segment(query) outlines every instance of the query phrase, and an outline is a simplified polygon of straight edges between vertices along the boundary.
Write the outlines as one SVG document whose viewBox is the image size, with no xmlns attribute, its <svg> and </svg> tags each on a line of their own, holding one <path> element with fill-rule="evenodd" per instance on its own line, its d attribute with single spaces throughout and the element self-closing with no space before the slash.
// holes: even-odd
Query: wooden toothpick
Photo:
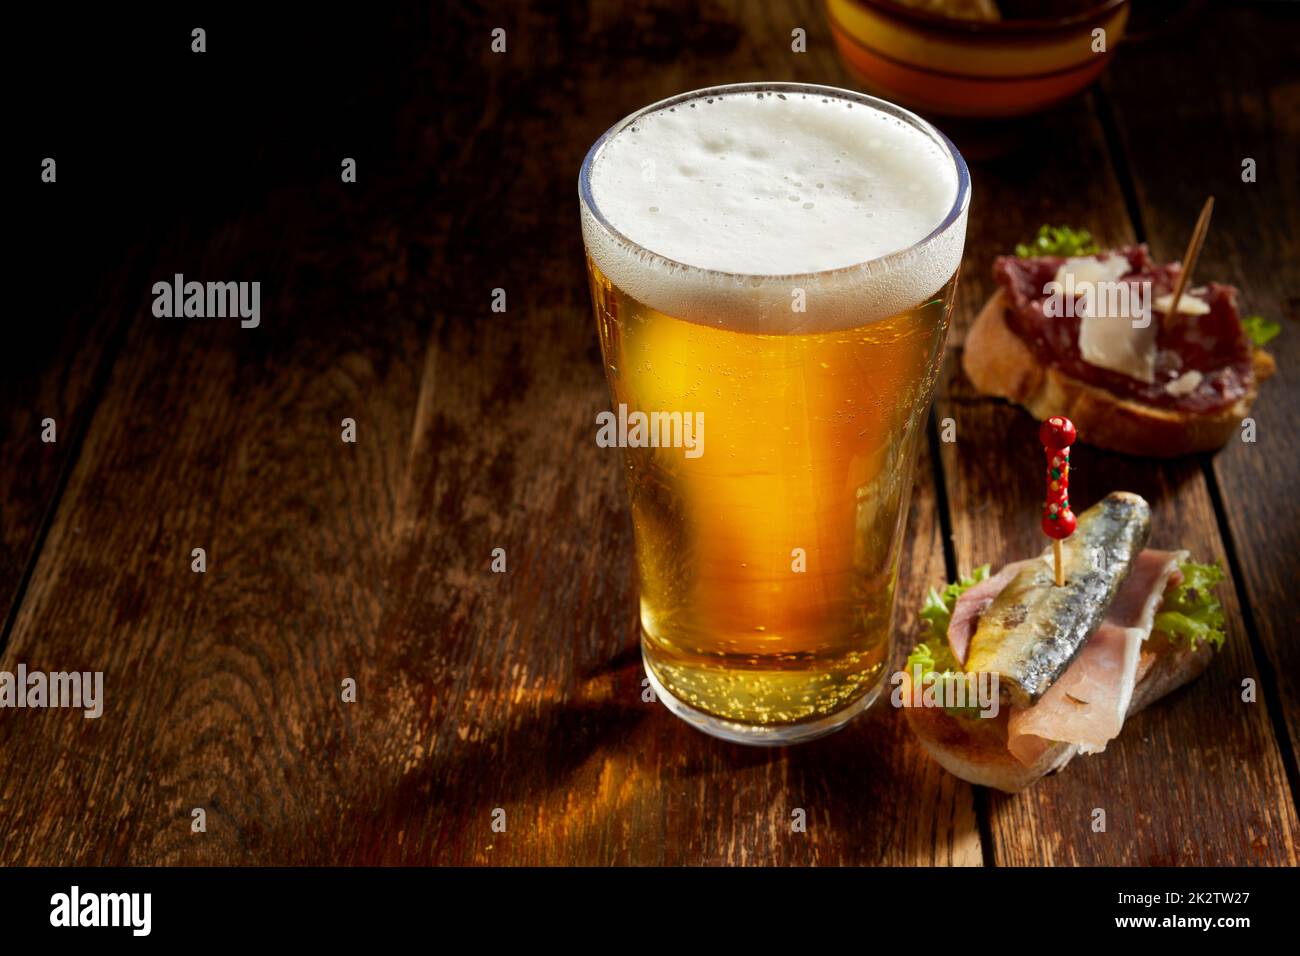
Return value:
<svg viewBox="0 0 1300 956">
<path fill-rule="evenodd" d="M 1166 329 L 1172 328 L 1175 321 L 1182 295 L 1189 282 L 1208 230 L 1214 203 L 1214 197 L 1210 195 L 1205 202 L 1182 260 L 1179 276 L 1174 289 L 1170 306 L 1163 319 L 1162 326 Z"/>
</svg>

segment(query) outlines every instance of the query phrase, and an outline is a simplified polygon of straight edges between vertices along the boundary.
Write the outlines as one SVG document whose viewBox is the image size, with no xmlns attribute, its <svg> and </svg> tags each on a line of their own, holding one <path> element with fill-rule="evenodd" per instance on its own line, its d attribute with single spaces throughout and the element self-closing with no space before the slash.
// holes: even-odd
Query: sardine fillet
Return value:
<svg viewBox="0 0 1300 956">
<path fill-rule="evenodd" d="M 1131 706 L 1136 685 L 1154 663 L 1155 655 L 1143 649 L 1154 626 L 1154 617 L 1167 588 L 1181 580 L 1179 566 L 1189 558 L 1188 551 L 1143 550 L 1102 623 L 1067 670 L 1031 709 L 1013 709 L 1008 722 L 1008 750 L 1028 764 L 1033 762 L 1042 746 L 1039 738 L 1076 744 L 1080 753 L 1099 753 L 1120 733 Z"/>
<path fill-rule="evenodd" d="M 1150 507 L 1142 497 L 1128 492 L 1114 492 L 1080 515 L 1075 533 L 1063 543 L 1064 586 L 1055 586 L 1051 549 L 1046 549 L 1041 560 L 1022 570 L 1002 591 L 980 618 L 965 664 L 966 672 L 998 674 L 1003 698 L 1019 708 L 1031 707 L 1069 666 L 1101 623 L 1150 535 L 1151 523 Z"/>
</svg>

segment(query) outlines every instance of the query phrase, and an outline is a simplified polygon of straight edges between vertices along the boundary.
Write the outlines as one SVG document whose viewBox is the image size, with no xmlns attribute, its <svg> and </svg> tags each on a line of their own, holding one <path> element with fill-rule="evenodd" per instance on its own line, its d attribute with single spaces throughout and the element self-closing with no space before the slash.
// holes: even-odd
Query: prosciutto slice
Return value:
<svg viewBox="0 0 1300 956">
<path fill-rule="evenodd" d="M 1150 635 L 1159 604 L 1168 585 L 1182 580 L 1177 566 L 1188 558 L 1188 552 L 1145 549 L 1140 553 L 1101 624 L 1081 650 L 1078 656 L 1039 701 L 1029 708 L 1013 708 L 1008 719 L 1008 748 L 1022 763 L 1031 764 L 1054 742 L 1069 742 L 1081 753 L 1100 753 L 1120 732 L 1141 670 L 1141 645 Z"/>
</svg>

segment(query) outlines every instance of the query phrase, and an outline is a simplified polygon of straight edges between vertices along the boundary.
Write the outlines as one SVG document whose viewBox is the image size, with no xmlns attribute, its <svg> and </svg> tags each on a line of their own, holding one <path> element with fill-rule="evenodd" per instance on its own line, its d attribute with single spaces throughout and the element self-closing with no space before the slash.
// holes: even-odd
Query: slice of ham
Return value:
<svg viewBox="0 0 1300 956">
<path fill-rule="evenodd" d="M 1031 764 L 1054 742 L 1072 743 L 1080 753 L 1100 753 L 1121 731 L 1135 685 L 1143 672 L 1141 646 L 1150 635 L 1157 610 L 1168 585 L 1182 580 L 1177 566 L 1188 558 L 1188 552 L 1146 549 L 1141 552 L 1098 628 L 1073 662 L 1036 704 L 1026 709 L 1012 708 L 1008 723 L 1008 748 L 1022 763 Z"/>
<path fill-rule="evenodd" d="M 976 629 L 979 618 L 1017 573 L 1039 559 L 1034 558 L 1008 564 L 995 575 L 969 588 L 958 598 L 951 616 L 947 636 L 950 647 L 957 659 L 964 665 L 969 648 L 970 641 Z"/>
</svg>

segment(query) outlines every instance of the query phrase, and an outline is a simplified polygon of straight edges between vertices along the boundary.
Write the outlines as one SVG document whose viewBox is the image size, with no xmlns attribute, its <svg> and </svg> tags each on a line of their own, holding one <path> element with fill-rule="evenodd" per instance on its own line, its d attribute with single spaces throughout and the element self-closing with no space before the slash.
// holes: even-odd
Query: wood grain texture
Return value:
<svg viewBox="0 0 1300 956">
<path fill-rule="evenodd" d="M 0 723 L 0 824 L 5 862 L 87 863 L 297 861 L 324 842 L 317 823 L 339 799 L 335 775 L 352 773 L 339 758 L 357 732 L 356 716 L 338 705 L 340 680 L 361 673 L 373 647 L 388 544 L 428 333 L 438 192 L 426 180 L 439 161 L 430 146 L 403 175 L 349 192 L 337 183 L 337 153 L 317 147 L 315 161 L 272 201 L 259 200 L 257 176 L 241 211 L 222 227 L 175 232 L 147 281 L 183 271 L 193 276 L 267 280 L 263 325 L 246 331 L 234 321 L 158 320 L 147 311 L 148 283 L 140 287 L 130 330 L 77 463 L 3 658 L 3 667 L 104 670 L 108 712 L 95 722 L 68 711 L 7 711 Z M 344 415 L 358 419 L 359 444 L 343 445 L 338 427 Z M 190 834 L 190 810 L 207 809 L 208 833 Z M 192 547 L 207 549 L 208 574 L 190 572 Z M 404 302 L 396 293 L 409 274 L 421 282 Z M 401 117 L 402 90 L 379 88 Z M 418 127 L 393 129 L 394 144 L 419 134 Z M 424 200 L 410 220 L 398 219 L 414 197 Z"/>
<path fill-rule="evenodd" d="M 440 380 L 426 416 L 447 434 L 416 457 L 430 474 L 411 483 L 437 496 L 420 500 L 407 547 L 412 577 L 396 580 L 394 621 L 448 621 L 429 647 L 439 664 L 432 681 L 439 708 L 421 733 L 430 753 L 404 781 L 402 793 L 359 838 L 370 852 L 394 862 L 737 864 L 761 863 L 980 862 L 970 790 L 941 777 L 903 736 L 895 714 L 879 711 L 830 739 L 789 751 L 753 751 L 704 737 L 642 698 L 629 525 L 617 460 L 590 441 L 594 415 L 608 403 L 581 270 L 575 205 L 530 206 L 526 196 L 572 196 L 576 170 L 588 145 L 614 120 L 637 106 L 683 89 L 744 76 L 804 76 L 816 70 L 789 54 L 788 23 L 746 22 L 716 6 L 693 12 L 655 4 L 620 20 L 600 7 L 589 21 L 547 33 L 556 46 L 523 48 L 509 73 L 486 72 L 482 82 L 496 86 L 484 117 L 459 137 L 466 160 L 459 188 L 479 197 L 455 230 L 475 242 L 449 250 L 450 270 L 461 277 L 462 312 L 483 314 L 490 288 L 500 285 L 524 300 L 526 325 L 509 327 L 484 319 L 435 345 Z M 907 579 L 918 584 L 942 573 L 942 549 L 930 508 L 916 511 Z M 625 79 L 616 86 L 573 81 L 574 64 L 608 62 L 612 55 Z M 410 814 L 408 795 L 430 803 L 427 825 L 407 829 L 399 846 L 386 839 Z M 497 545 L 508 550 L 511 572 L 497 579 L 486 573 L 490 553 Z M 521 15 L 511 32 L 531 37 L 546 32 L 545 17 Z M 505 835 L 489 832 L 490 813 L 499 806 L 511 822 Z M 799 807 L 809 815 L 807 834 L 790 833 L 790 813 Z M 685 44 L 662 48 L 645 36 L 683 36 Z M 899 598 L 902 607 L 917 607 L 921 593 L 913 588 Z M 456 29 L 463 36 L 484 30 L 473 20 Z M 526 262 L 515 258 L 520 247 L 536 250 Z M 476 476 L 498 476 L 480 490 Z"/>
<path fill-rule="evenodd" d="M 594 414 L 609 405 L 583 270 L 575 178 L 586 148 L 615 120 L 654 99 L 713 83 L 772 78 L 851 85 L 833 51 L 820 4 L 630 2 L 452 6 L 356 25 L 358 50 L 340 81 L 323 53 L 301 71 L 271 66 L 278 47 L 267 36 L 205 61 L 201 78 L 174 56 L 165 66 L 215 107 L 238 71 L 274 102 L 303 98 L 304 111 L 252 110 L 256 146 L 235 151 L 237 177 L 162 237 L 137 290 L 104 293 L 136 304 L 20 605 L 0 667 L 105 670 L 107 714 L 95 722 L 69 711 L 0 712 L 0 864 L 662 864 L 975 865 L 997 863 L 1295 863 L 1296 814 L 1265 707 L 1236 704 L 1239 678 L 1259 672 L 1229 588 L 1230 648 L 1204 678 L 1132 721 L 1121 740 L 1017 798 L 990 797 L 949 776 L 923 753 L 894 709 L 880 705 L 835 736 L 787 750 L 753 750 L 703 736 L 642 697 L 631 526 L 616 452 L 595 446 Z M 961 569 L 1038 549 L 1036 482 L 1007 481 L 1007 461 L 1036 461 L 1035 426 L 1022 412 L 969 394 L 950 351 L 938 412 L 957 420 L 958 442 L 920 460 L 899 579 L 896 663 L 916 636 L 924 591 L 947 578 L 936 476 L 942 474 Z M 957 317 L 970 318 L 989 292 L 991 258 L 1047 221 L 1088 222 L 1105 242 L 1133 236 L 1089 100 L 1018 130 L 1037 149 L 974 165 L 975 197 Z M 1156 542 L 1225 557 L 1204 475 L 1195 462 L 1163 466 L 1078 450 L 1074 479 L 1080 506 L 1119 486 L 1143 493 L 1156 507 Z M 263 326 L 158 320 L 147 312 L 147 282 L 179 272 L 208 278 L 265 280 Z M 1261 577 L 1259 617 L 1281 641 L 1288 620 Z M 41 358 L 33 383 L 59 382 L 67 358 Z M 338 183 L 338 157 L 359 154 L 359 183 Z M 205 177 L 232 160 L 222 148 L 201 156 Z M 207 548 L 208 573 L 190 572 L 190 548 Z M 490 30 L 508 30 L 508 54 L 489 52 Z M 1094 806 L 1108 809 L 1108 833 L 1090 833 Z M 790 52 L 793 28 L 808 30 L 808 53 Z M 357 420 L 357 444 L 339 440 L 343 417 Z M 74 366 L 98 354 L 94 339 L 70 354 Z M 341 681 L 357 680 L 358 703 L 340 702 Z M 191 833 L 192 808 L 207 810 L 207 833 Z M 508 573 L 490 572 L 495 547 L 507 551 Z M 494 288 L 507 291 L 507 313 L 489 311 Z M 794 809 L 807 812 L 807 833 L 790 832 Z M 14 495 L 36 503 L 43 479 Z M 0 492 L 30 480 L 5 471 Z"/>
<path fill-rule="evenodd" d="M 998 864 L 1143 865 L 1294 863 L 1297 825 L 1281 756 L 1264 708 L 1239 702 L 1240 678 L 1257 672 L 1232 586 L 1220 588 L 1230 624 L 1227 648 L 1203 679 L 1136 717 L 1102 755 L 1077 758 L 1065 770 L 1017 796 L 992 795 L 989 806 Z M 959 320 L 969 322 L 993 290 L 992 258 L 1031 236 L 1042 221 L 1088 226 L 1104 246 L 1134 240 L 1100 127 L 1085 99 L 1037 122 L 1024 150 L 1009 159 L 977 164 Z M 1019 408 L 975 394 L 959 367 L 960 352 L 950 349 L 936 414 L 955 419 L 958 441 L 943 447 L 958 564 L 964 570 L 986 562 L 997 565 L 1040 551 L 1046 544 L 1039 527 L 1041 492 L 1038 423 Z M 1190 548 L 1198 559 L 1227 562 L 1205 480 L 1195 460 L 1166 464 L 1110 454 L 1079 444 L 1072 457 L 1072 502 L 1078 513 L 1115 488 L 1137 492 L 1152 502 L 1154 517 L 1153 546 Z M 1106 810 L 1107 832 L 1092 832 L 1093 810 Z"/>
<path fill-rule="evenodd" d="M 103 339 L 96 345 L 88 344 L 85 331 L 96 326 L 92 316 L 82 313 L 64 323 L 45 325 L 41 337 L 27 336 L 22 346 L 5 351 L 5 368 L 0 371 L 0 426 L 0 498 L 4 503 L 0 526 L 0 626 L 8 619 L 47 513 L 57 500 L 60 475 L 67 466 L 79 429 L 84 428 L 87 408 L 101 360 L 105 360 Z M 55 421 L 57 442 L 42 442 L 42 422 L 48 417 Z M 101 326 L 95 330 L 105 334 L 109 329 Z"/>
<path fill-rule="evenodd" d="M 17 311 L 6 331 L 6 344 L 0 351 L 0 555 L 0 628 L 9 621 L 24 577 L 34 557 L 45 520 L 57 503 L 63 475 L 75 458 L 77 445 L 95 405 L 96 390 L 111 365 L 116 334 L 137 304 L 143 262 L 152 250 L 147 238 L 124 250 L 82 225 L 82 198 L 75 186 L 57 191 L 47 184 L 18 184 L 17 189 L 28 194 L 15 208 L 31 212 L 29 220 L 20 215 L 13 228 L 25 238 L 14 274 L 23 276 L 34 291 L 34 307 Z M 98 270 L 106 254 L 121 261 L 121 270 L 99 282 L 93 279 L 91 295 L 74 291 L 67 278 L 70 273 Z M 43 420 L 53 418 L 55 442 L 43 441 Z"/>
<path fill-rule="evenodd" d="M 1300 11 L 1281 5 L 1253 4 L 1211 8 L 1208 29 L 1178 31 L 1124 53 L 1131 67 L 1113 72 L 1106 86 L 1134 177 L 1141 218 L 1153 247 L 1166 257 L 1176 257 L 1197 205 L 1210 193 L 1217 197 L 1214 218 L 1197 270 L 1197 282 L 1214 280 L 1239 286 L 1242 315 L 1261 314 L 1283 324 L 1282 334 L 1267 346 L 1277 359 L 1277 375 L 1263 386 L 1251 416 L 1256 422 L 1256 442 L 1231 441 L 1212 461 L 1251 614 L 1277 696 L 1266 701 L 1282 713 L 1293 754 L 1300 751 L 1300 642 L 1295 641 L 1295 556 L 1300 554 L 1300 516 L 1289 490 L 1300 467 L 1294 422 L 1300 421 L 1300 187 L 1294 172 L 1300 152 L 1300 74 L 1293 52 L 1300 44 Z M 1176 146 L 1178 129 L 1200 129 L 1209 148 L 1187 149 Z M 1258 164 L 1255 182 L 1242 182 L 1242 162 L 1250 157 Z M 1220 43 L 1216 36 L 1268 37 L 1268 43 Z M 1212 72 L 1199 68 L 1211 56 L 1217 66 Z"/>
<path fill-rule="evenodd" d="M 740 16 L 741 5 L 685 11 L 647 3 L 616 15 L 612 7 L 509 11 L 512 55 L 492 58 L 485 40 L 500 15 L 465 7 L 427 28 L 440 45 L 412 59 L 405 85 L 378 89 L 400 117 L 376 160 L 386 175 L 351 192 L 324 175 L 274 193 L 221 227 L 168 244 L 156 272 L 275 278 L 262 329 L 244 332 L 234 323 L 168 323 L 137 313 L 77 463 L 0 665 L 105 670 L 110 712 L 95 722 L 65 712 L 23 713 L 0 722 L 0 860 L 7 863 L 868 863 L 979 864 L 982 858 L 971 790 L 926 760 L 893 710 L 881 707 L 836 737 L 789 751 L 754 751 L 703 737 L 642 697 L 629 521 L 616 457 L 594 445 L 594 413 L 608 404 L 584 280 L 573 183 L 583 152 L 608 124 L 643 103 L 695 85 L 760 76 L 842 81 L 818 9 Z M 899 598 L 901 629 L 912 633 L 924 588 L 945 575 L 928 456 L 920 467 Z M 789 30 L 806 25 L 817 55 L 790 54 Z M 339 442 L 341 417 L 358 420 L 357 445 Z M 359 703 L 339 703 L 342 678 L 358 680 Z M 207 574 L 189 571 L 191 547 L 208 549 Z M 509 573 L 489 573 L 492 548 L 506 548 Z M 190 833 L 191 808 L 207 809 L 208 833 Z M 505 316 L 487 309 L 495 287 L 508 290 Z M 808 833 L 790 832 L 793 809 L 807 811 Z M 495 808 L 506 810 L 507 832 L 490 830 Z"/>
</svg>

